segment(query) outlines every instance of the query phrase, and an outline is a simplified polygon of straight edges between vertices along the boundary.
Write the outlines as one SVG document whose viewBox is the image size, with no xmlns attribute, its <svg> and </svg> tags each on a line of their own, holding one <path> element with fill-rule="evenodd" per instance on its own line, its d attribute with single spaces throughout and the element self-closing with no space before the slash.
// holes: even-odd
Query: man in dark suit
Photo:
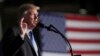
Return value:
<svg viewBox="0 0 100 56">
<path fill-rule="evenodd" d="M 39 7 L 35 5 L 31 4 L 24 4 L 19 7 L 18 16 L 18 22 L 17 20 L 18 24 L 18 25 L 14 27 L 12 27 L 6 31 L 4 35 L 2 40 L 3 48 L 4 56 L 40 56 L 40 49 L 39 45 L 38 41 L 39 43 L 39 38 L 36 37 L 33 31 L 35 30 L 36 33 L 35 27 L 36 28 L 38 21 L 38 13 Z"/>
</svg>

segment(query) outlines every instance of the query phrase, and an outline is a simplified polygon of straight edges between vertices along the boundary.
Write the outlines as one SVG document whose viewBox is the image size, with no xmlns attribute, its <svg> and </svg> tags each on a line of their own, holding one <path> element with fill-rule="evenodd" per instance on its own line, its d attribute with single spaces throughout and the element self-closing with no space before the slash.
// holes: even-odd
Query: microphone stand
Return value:
<svg viewBox="0 0 100 56">
<path fill-rule="evenodd" d="M 50 25 L 47 27 L 45 28 L 49 31 L 52 31 L 61 35 L 65 42 L 68 43 L 68 46 L 70 50 L 71 56 L 75 56 L 73 54 L 71 45 L 67 38 L 56 28 L 52 25 Z"/>
</svg>

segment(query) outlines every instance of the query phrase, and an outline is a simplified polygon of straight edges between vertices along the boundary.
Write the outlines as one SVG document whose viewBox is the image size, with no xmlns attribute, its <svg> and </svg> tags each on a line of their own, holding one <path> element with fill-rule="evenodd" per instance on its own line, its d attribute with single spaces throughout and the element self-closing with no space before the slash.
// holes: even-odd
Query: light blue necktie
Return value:
<svg viewBox="0 0 100 56">
<path fill-rule="evenodd" d="M 29 33 L 29 41 L 32 46 L 34 49 L 37 55 L 38 56 L 38 49 L 35 41 L 34 36 L 31 30 Z"/>
</svg>

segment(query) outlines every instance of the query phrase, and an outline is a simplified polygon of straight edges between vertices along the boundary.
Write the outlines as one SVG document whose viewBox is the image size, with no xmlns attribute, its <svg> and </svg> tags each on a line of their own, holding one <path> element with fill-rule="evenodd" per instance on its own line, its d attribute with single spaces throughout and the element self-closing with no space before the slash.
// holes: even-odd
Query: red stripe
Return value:
<svg viewBox="0 0 100 56">
<path fill-rule="evenodd" d="M 71 31 L 82 32 L 100 32 L 100 29 L 88 29 L 76 28 L 66 28 L 66 31 Z"/>
<path fill-rule="evenodd" d="M 100 54 L 100 50 L 73 50 L 73 53 L 78 54 Z M 69 54 L 69 51 L 68 52 Z"/>
<path fill-rule="evenodd" d="M 66 14 L 65 17 L 65 19 L 70 20 L 75 20 L 88 21 L 97 21 L 99 20 L 95 17 L 97 16 L 85 15 L 73 14 Z"/>
<path fill-rule="evenodd" d="M 69 39 L 68 38 L 69 42 L 74 43 L 100 43 L 100 39 L 94 39 L 96 40 L 91 39 L 93 40 L 89 40 L 77 39 Z"/>
</svg>

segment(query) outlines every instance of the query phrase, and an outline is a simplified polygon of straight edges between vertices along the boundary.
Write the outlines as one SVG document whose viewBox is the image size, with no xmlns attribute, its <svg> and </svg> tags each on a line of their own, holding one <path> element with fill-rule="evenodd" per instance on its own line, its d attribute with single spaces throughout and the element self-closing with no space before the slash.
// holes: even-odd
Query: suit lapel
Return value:
<svg viewBox="0 0 100 56">
<path fill-rule="evenodd" d="M 34 49 L 30 43 L 28 39 L 27 33 L 25 37 L 25 42 L 29 43 L 26 45 L 29 45 L 32 51 L 33 55 L 37 56 Z"/>
</svg>

